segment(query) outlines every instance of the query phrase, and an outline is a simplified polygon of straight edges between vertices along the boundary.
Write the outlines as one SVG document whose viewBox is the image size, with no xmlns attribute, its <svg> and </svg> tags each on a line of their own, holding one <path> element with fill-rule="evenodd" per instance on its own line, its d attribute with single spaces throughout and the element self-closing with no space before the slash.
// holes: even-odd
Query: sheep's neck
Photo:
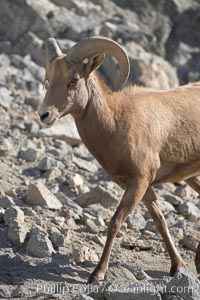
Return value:
<svg viewBox="0 0 200 300">
<path fill-rule="evenodd" d="M 114 114 L 109 104 L 109 100 L 111 99 L 111 95 L 109 89 L 101 87 L 101 82 L 95 77 L 88 82 L 89 99 L 86 107 L 81 117 L 75 119 L 76 124 L 80 135 L 83 142 L 89 150 L 106 169 L 105 164 L 108 148 L 114 132 L 115 128 Z"/>
</svg>

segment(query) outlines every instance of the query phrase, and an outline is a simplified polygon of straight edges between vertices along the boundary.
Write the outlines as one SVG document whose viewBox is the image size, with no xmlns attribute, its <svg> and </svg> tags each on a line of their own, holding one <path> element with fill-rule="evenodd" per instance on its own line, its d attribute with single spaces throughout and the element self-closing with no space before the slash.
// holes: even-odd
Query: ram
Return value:
<svg viewBox="0 0 200 300">
<path fill-rule="evenodd" d="M 170 272 L 172 276 L 184 265 L 184 261 L 179 254 L 172 240 L 164 217 L 153 189 L 154 185 L 159 183 L 184 181 L 200 194 L 200 181 L 197 176 L 200 175 L 200 83 L 195 83 L 164 91 L 155 90 L 133 86 L 127 87 L 114 92 L 109 89 L 94 71 L 104 62 L 105 53 L 111 55 L 118 61 L 120 69 L 120 76 L 116 81 L 119 89 L 125 84 L 129 74 L 129 61 L 125 50 L 117 43 L 110 39 L 103 37 L 91 37 L 81 41 L 72 47 L 66 55 L 62 53 L 55 39 L 49 38 L 46 43 L 47 58 L 45 79 L 49 85 L 43 102 L 39 110 L 39 115 L 42 122 L 47 125 L 51 125 L 60 118 L 69 113 L 73 116 L 82 141 L 116 183 L 120 185 L 125 191 L 121 201 L 112 218 L 108 227 L 107 240 L 100 260 L 90 277 L 89 282 L 104 279 L 115 237 L 125 219 L 137 206 L 139 202 L 143 201 L 164 241 L 171 259 L 171 268 Z M 200 272 L 199 246 L 196 257 L 196 263 L 197 271 Z"/>
</svg>

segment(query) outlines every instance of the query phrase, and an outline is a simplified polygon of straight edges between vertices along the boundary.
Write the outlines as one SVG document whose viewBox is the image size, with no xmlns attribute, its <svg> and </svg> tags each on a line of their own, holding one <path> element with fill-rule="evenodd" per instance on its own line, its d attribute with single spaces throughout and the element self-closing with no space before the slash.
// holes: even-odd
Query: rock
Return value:
<svg viewBox="0 0 200 300">
<path fill-rule="evenodd" d="M 127 42 L 126 47 L 130 58 L 131 68 L 135 71 L 130 75 L 129 80 L 133 81 L 137 84 L 158 89 L 169 89 L 170 87 L 174 87 L 178 86 L 179 82 L 177 77 L 175 68 L 170 65 L 166 60 L 158 56 L 147 52 L 139 45 L 132 41 L 128 43 Z"/>
<path fill-rule="evenodd" d="M 31 136 L 37 136 L 39 129 L 40 128 L 38 123 L 33 121 L 30 123 L 25 123 L 26 129 Z"/>
<path fill-rule="evenodd" d="M 174 207 L 172 204 L 166 201 L 161 198 L 159 198 L 160 207 L 164 215 L 170 212 L 176 212 L 175 208 Z"/>
<path fill-rule="evenodd" d="M 61 216 L 55 216 L 52 220 L 55 224 L 62 228 L 62 227 L 65 222 L 65 218 Z"/>
<path fill-rule="evenodd" d="M 96 262 L 98 261 L 98 257 L 96 253 L 91 249 L 86 246 L 83 246 L 79 248 L 73 248 L 72 256 L 73 260 L 77 263 L 90 262 Z"/>
<path fill-rule="evenodd" d="M 92 204 L 98 203 L 102 205 L 102 206 L 106 208 L 110 208 L 115 205 L 117 205 L 119 201 L 117 197 L 112 193 L 101 187 L 98 186 L 89 192 L 79 196 L 79 197 L 75 199 L 75 202 L 79 204 L 83 208 L 88 206 Z"/>
<path fill-rule="evenodd" d="M 51 253 L 55 253 L 55 251 L 52 244 L 47 235 L 47 233 L 42 230 L 43 229 L 38 226 L 35 226 L 32 230 L 30 236 L 30 237 L 27 243 L 27 252 L 36 257 L 42 258 L 49 257 L 53 254 Z"/>
<path fill-rule="evenodd" d="M 191 202 L 186 202 L 186 203 L 179 205 L 178 210 L 179 213 L 183 215 L 189 220 L 194 222 L 198 220 L 200 217 L 200 211 L 198 207 L 193 203 Z"/>
<path fill-rule="evenodd" d="M 164 200 L 168 202 L 174 206 L 176 206 L 174 207 L 181 205 L 179 204 L 183 204 L 183 201 L 181 197 L 175 195 L 168 192 L 169 193 L 165 193 L 163 196 Z"/>
<path fill-rule="evenodd" d="M 121 246 L 122 247 L 124 248 L 134 250 L 132 249 L 137 248 L 139 250 L 151 250 L 152 248 L 151 242 L 143 240 L 137 240 L 135 241 L 122 241 Z"/>
<path fill-rule="evenodd" d="M 26 289 L 24 287 L 20 286 L 19 286 L 13 290 L 12 295 L 13 298 L 21 298 L 25 296 L 26 294 Z"/>
<path fill-rule="evenodd" d="M 139 267 L 136 266 L 136 267 L 131 266 L 130 269 L 131 273 L 134 275 L 137 280 L 139 280 L 150 279 L 150 278 L 146 273 L 146 272 Z"/>
<path fill-rule="evenodd" d="M 106 281 L 108 281 L 110 283 L 124 281 L 132 281 L 132 283 L 137 281 L 133 273 L 132 272 L 131 268 L 129 268 L 129 266 L 121 264 L 122 263 L 116 262 L 118 263 L 114 263 L 110 264 L 110 265 L 106 274 Z"/>
<path fill-rule="evenodd" d="M 73 174 L 69 175 L 71 176 L 67 176 L 67 181 L 70 188 L 77 193 L 79 193 L 81 190 L 82 185 L 83 187 L 84 182 L 83 178 L 77 173 Z"/>
<path fill-rule="evenodd" d="M 49 237 L 52 243 L 55 248 L 62 247 L 64 246 L 64 236 L 56 227 L 52 227 L 54 228 L 51 228 L 50 232 L 50 236 Z"/>
<path fill-rule="evenodd" d="M 183 229 L 182 228 L 178 228 L 173 226 L 169 228 L 170 233 L 174 238 L 176 241 L 179 241 L 183 239 L 184 233 Z"/>
<path fill-rule="evenodd" d="M 106 242 L 106 237 L 104 236 L 94 235 L 92 238 L 93 241 L 102 247 L 104 247 Z"/>
<path fill-rule="evenodd" d="M 4 220 L 5 209 L 1 207 L 0 208 L 0 222 L 1 224 Z"/>
<path fill-rule="evenodd" d="M 23 224 L 24 222 L 24 213 L 21 209 L 16 206 L 12 206 L 12 207 L 7 208 L 4 215 L 4 221 L 6 225 L 10 225 L 13 221 L 15 221 L 20 224 Z"/>
<path fill-rule="evenodd" d="M 63 208 L 61 212 L 59 213 L 64 216 L 65 216 L 65 211 L 74 210 L 72 211 L 78 215 L 82 216 L 83 210 L 81 206 L 79 205 L 74 201 L 69 198 L 64 194 L 62 192 L 58 192 L 57 194 L 56 192 L 56 196 L 60 201 L 63 205 Z"/>
<path fill-rule="evenodd" d="M 65 118 L 56 123 L 55 125 L 49 128 L 47 128 L 41 129 L 39 133 L 41 137 L 42 136 L 51 137 L 55 139 L 60 139 L 65 141 L 68 143 L 73 146 L 81 144 L 81 140 L 78 133 L 75 125 L 74 122 L 71 117 L 65 117 Z"/>
<path fill-rule="evenodd" d="M 83 209 L 83 213 L 87 213 L 95 217 L 99 217 L 100 216 L 105 222 L 107 226 L 110 221 L 111 217 L 112 217 L 114 212 L 111 210 L 103 207 L 101 204 L 97 203 L 98 204 L 93 204 L 88 206 Z"/>
<path fill-rule="evenodd" d="M 0 112 L 1 116 L 0 123 L 1 126 L 5 126 L 5 124 L 9 125 L 10 123 L 10 116 L 8 112 L 0 106 Z"/>
<path fill-rule="evenodd" d="M 118 281 L 120 282 L 116 282 L 112 283 L 105 289 L 104 294 L 106 300 L 132 300 L 130 299 L 139 300 L 150 300 L 148 299 L 155 300 L 161 300 L 161 298 L 160 294 L 156 291 L 154 286 L 146 281 L 140 281 L 133 283 L 130 281 Z"/>
<path fill-rule="evenodd" d="M 92 219 L 87 218 L 85 221 L 86 228 L 88 229 L 90 233 L 97 234 L 99 233 L 99 229 L 98 227 Z"/>
<path fill-rule="evenodd" d="M 30 207 L 23 207 L 24 214 L 28 216 L 37 216 L 37 213 Z"/>
<path fill-rule="evenodd" d="M 58 253 L 60 256 L 64 256 L 65 258 L 70 255 L 71 255 L 71 250 L 70 252 L 69 248 L 65 247 L 59 247 L 58 249 Z"/>
<path fill-rule="evenodd" d="M 97 227 L 105 227 L 105 223 L 102 217 L 100 215 L 96 217 L 94 217 L 93 222 L 95 223 Z"/>
<path fill-rule="evenodd" d="M 179 228 L 185 230 L 186 226 L 186 222 L 185 219 L 181 219 L 173 225 L 174 227 Z"/>
<path fill-rule="evenodd" d="M 182 185 L 178 186 L 175 190 L 174 193 L 180 197 L 186 200 L 190 200 L 188 199 L 196 197 L 199 195 L 187 185 Z"/>
<path fill-rule="evenodd" d="M 29 162 L 33 162 L 40 158 L 42 154 L 42 153 L 41 149 L 39 149 L 28 147 L 30 148 L 24 149 L 26 150 L 21 150 L 20 155 L 21 158 Z"/>
<path fill-rule="evenodd" d="M 13 146 L 11 142 L 7 139 L 2 139 L 0 142 L 0 156 L 4 156 L 3 157 L 11 155 L 13 152 Z"/>
<path fill-rule="evenodd" d="M 5 194 L 6 192 L 6 196 L 7 195 L 13 198 L 16 198 L 18 195 L 15 189 L 11 188 L 12 189 L 6 190 Z"/>
<path fill-rule="evenodd" d="M 181 297 L 173 295 L 165 294 L 164 293 L 163 300 L 183 300 Z"/>
<path fill-rule="evenodd" d="M 67 245 L 71 245 L 74 232 L 73 231 L 73 227 L 72 229 L 70 228 L 71 229 L 66 229 L 66 227 L 64 228 L 62 228 L 61 231 L 64 236 L 64 245 L 69 244 Z M 59 249 L 64 247 L 58 247 Z M 68 250 L 69 252 L 69 249 Z"/>
<path fill-rule="evenodd" d="M 67 208 L 66 206 L 64 209 L 63 207 L 61 211 L 60 212 L 60 216 L 63 216 L 68 219 L 71 218 L 73 218 L 75 220 L 80 220 L 81 216 L 77 214 L 72 210 Z"/>
<path fill-rule="evenodd" d="M 5 208 L 11 207 L 11 206 L 15 205 L 15 204 L 12 198 L 8 196 L 2 195 L 0 199 L 0 207 Z"/>
<path fill-rule="evenodd" d="M 79 168 L 87 171 L 93 173 L 97 172 L 98 168 L 97 165 L 91 162 L 84 160 L 80 158 L 75 157 L 74 156 L 73 161 Z"/>
<path fill-rule="evenodd" d="M 173 294 L 177 296 L 181 297 L 181 299 L 186 300 L 190 299 L 191 300 L 197 300 L 199 299 L 200 291 L 200 282 L 192 273 L 185 269 L 181 269 L 180 271 L 176 273 L 174 277 L 167 283 L 166 288 L 169 293 L 173 290 Z"/>
<path fill-rule="evenodd" d="M 157 229 L 156 228 L 153 220 L 149 219 L 148 219 L 146 223 L 146 225 L 144 229 L 145 231 L 149 231 L 152 232 L 157 233 Z"/>
<path fill-rule="evenodd" d="M 76 299 L 78 300 L 93 300 L 95 299 L 89 296 L 90 295 L 83 294 Z"/>
<path fill-rule="evenodd" d="M 40 100 L 39 97 L 35 97 L 34 95 L 29 94 L 25 99 L 24 103 L 33 107 L 33 109 L 37 110 L 40 104 Z"/>
<path fill-rule="evenodd" d="M 60 209 L 62 206 L 61 202 L 57 199 L 43 183 L 39 183 L 37 184 L 30 184 L 28 187 L 28 191 L 26 201 L 27 203 L 32 204 L 43 206 L 46 206 L 51 209 Z"/>
<path fill-rule="evenodd" d="M 141 229 L 145 228 L 146 224 L 146 220 L 145 219 L 139 211 L 134 211 L 131 215 L 130 214 L 126 220 L 127 226 L 130 229 Z"/>
<path fill-rule="evenodd" d="M 11 95 L 11 93 L 8 89 L 4 87 L 0 87 L 0 104 L 3 108 L 8 109 L 10 108 L 13 98 Z"/>
<path fill-rule="evenodd" d="M 68 217 L 65 221 L 66 225 L 71 229 L 76 230 L 77 228 L 77 226 L 75 221 L 71 216 L 69 219 Z"/>
<path fill-rule="evenodd" d="M 27 235 L 28 229 L 21 223 L 17 220 L 15 219 L 9 224 L 8 233 L 8 237 L 11 241 L 13 244 L 18 246 L 24 243 L 25 240 Z"/>
<path fill-rule="evenodd" d="M 199 242 L 199 238 L 197 235 L 196 237 L 194 233 L 192 234 L 185 234 L 183 239 L 182 242 L 182 243 L 185 248 L 193 251 L 194 251 L 195 253 L 198 246 Z"/>
<path fill-rule="evenodd" d="M 61 170 L 57 168 L 52 168 L 54 169 L 51 169 L 45 172 L 44 176 L 47 180 L 49 183 L 49 181 L 53 181 L 53 180 L 57 179 L 62 176 L 62 172 Z"/>
<path fill-rule="evenodd" d="M 79 145 L 78 147 L 74 147 L 73 149 L 73 153 L 75 157 L 81 158 L 89 161 L 93 159 L 93 157 L 88 150 L 83 144 Z"/>
<path fill-rule="evenodd" d="M 38 165 L 39 170 L 43 172 L 50 170 L 52 168 L 57 167 L 57 161 L 49 157 L 46 157 L 42 158 Z"/>
<path fill-rule="evenodd" d="M 189 81 L 190 79 L 188 75 L 188 69 L 192 70 L 191 69 L 191 65 L 194 65 L 193 72 L 194 70 L 197 74 L 196 78 L 199 78 L 197 54 L 195 52 L 191 54 L 191 50 L 187 51 L 189 56 L 186 61 L 184 65 L 181 65 L 182 55 L 180 55 L 180 47 L 180 43 L 183 43 L 193 48 L 197 47 L 196 41 L 199 40 L 200 36 L 199 34 L 194 38 L 193 33 L 192 35 L 194 29 L 197 25 L 199 20 L 196 14 L 196 10 L 199 11 L 199 2 L 197 1 L 193 2 L 189 1 L 188 4 L 188 9 L 181 14 L 177 20 L 176 25 L 168 40 L 166 46 L 167 50 L 167 59 L 173 63 L 175 63 L 181 68 L 177 68 L 181 81 Z M 185 30 L 182 25 L 183 23 L 187 25 Z M 177 59 L 178 54 L 181 56 L 178 62 Z M 197 2 L 198 5 L 196 6 Z M 179 62 L 179 64 L 176 63 Z"/>
</svg>

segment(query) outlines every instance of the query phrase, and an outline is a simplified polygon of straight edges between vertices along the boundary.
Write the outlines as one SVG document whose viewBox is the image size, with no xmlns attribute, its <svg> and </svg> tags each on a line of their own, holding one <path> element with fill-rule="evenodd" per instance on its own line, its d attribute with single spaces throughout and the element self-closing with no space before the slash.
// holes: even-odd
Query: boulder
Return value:
<svg viewBox="0 0 200 300">
<path fill-rule="evenodd" d="M 5 209 L 14 205 L 15 205 L 14 201 L 13 200 L 10 196 L 5 195 L 1 195 L 0 198 L 0 207 L 4 208 Z"/>
<path fill-rule="evenodd" d="M 62 247 L 64 246 L 64 236 L 56 227 L 52 227 L 54 228 L 51 228 L 50 232 L 50 236 L 49 237 L 52 243 L 55 248 Z"/>
<path fill-rule="evenodd" d="M 4 220 L 5 209 L 1 207 L 0 208 L 0 222 L 1 224 Z"/>
<path fill-rule="evenodd" d="M 40 158 L 43 153 L 41 150 L 42 149 L 32 148 L 34 147 L 29 147 L 25 149 L 23 149 L 21 150 L 20 155 L 21 158 L 29 162 L 33 162 Z"/>
<path fill-rule="evenodd" d="M 7 208 L 4 215 L 4 221 L 6 225 L 10 225 L 13 221 L 15 221 L 19 224 L 23 224 L 24 222 L 24 213 L 20 208 L 16 206 L 12 206 L 12 207 Z"/>
<path fill-rule="evenodd" d="M 126 220 L 127 226 L 130 229 L 144 229 L 146 225 L 146 221 L 142 214 L 141 215 L 140 211 L 135 210 L 137 211 L 134 211 L 131 215 L 130 214 Z"/>
<path fill-rule="evenodd" d="M 96 262 L 98 261 L 98 257 L 96 253 L 93 250 L 86 246 L 81 246 L 83 247 L 74 247 L 73 249 L 72 256 L 73 260 L 77 263 L 92 262 Z"/>
<path fill-rule="evenodd" d="M 81 159 L 81 158 L 74 157 L 73 160 L 73 161 L 79 168 L 87 171 L 93 173 L 97 172 L 98 168 L 97 165 L 89 161 Z"/>
<path fill-rule="evenodd" d="M 10 91 L 6 88 L 4 87 L 0 87 L 0 104 L 3 108 L 8 109 L 10 108 L 13 98 Z"/>
<path fill-rule="evenodd" d="M 185 269 L 181 269 L 180 271 L 176 273 L 174 277 L 168 282 L 166 288 L 169 294 L 172 293 L 178 297 L 181 297 L 181 299 L 186 300 L 190 299 L 191 300 L 199 300 L 200 290 L 200 281 L 189 271 Z"/>
<path fill-rule="evenodd" d="M 41 258 L 50 257 L 55 251 L 51 242 L 47 235 L 47 233 L 41 228 L 39 226 L 35 226 L 32 230 L 30 236 L 30 237 L 27 243 L 27 252 L 36 257 Z"/>
<path fill-rule="evenodd" d="M 87 229 L 90 233 L 97 234 L 99 233 L 99 229 L 98 227 L 92 219 L 88 218 L 85 219 L 85 224 Z"/>
<path fill-rule="evenodd" d="M 200 211 L 198 207 L 192 202 L 190 201 L 191 202 L 186 202 L 183 204 L 179 205 L 178 209 L 179 213 L 185 216 L 188 220 L 193 221 L 193 222 L 198 220 L 200 217 Z"/>
<path fill-rule="evenodd" d="M 42 206 L 46 206 L 51 209 L 60 209 L 62 206 L 61 202 L 57 199 L 43 183 L 39 183 L 37 184 L 30 184 L 28 187 L 28 191 L 26 201 L 29 204 L 39 205 Z"/>
<path fill-rule="evenodd" d="M 77 199 L 76 197 L 75 202 L 84 208 L 92 204 L 98 203 L 102 205 L 103 207 L 108 208 L 109 208 L 118 204 L 119 200 L 118 199 L 112 192 L 108 191 L 105 188 L 98 186 L 96 187 L 87 193 L 80 195 Z"/>
<path fill-rule="evenodd" d="M 19 221 L 15 219 L 9 224 L 8 233 L 8 237 L 12 244 L 18 246 L 24 243 L 28 232 L 28 230 L 25 225 L 20 223 Z"/>
<path fill-rule="evenodd" d="M 182 241 L 182 243 L 185 248 L 193 251 L 194 251 L 195 253 L 198 246 L 200 237 L 200 233 L 199 235 L 191 232 L 192 233 L 187 234 L 186 232 Z"/>
<path fill-rule="evenodd" d="M 161 295 L 156 291 L 154 286 L 146 281 L 142 281 L 144 280 L 133 283 L 130 281 L 122 281 L 111 283 L 105 290 L 104 295 L 106 300 L 132 300 L 130 299 L 139 300 L 161 300 Z"/>
</svg>

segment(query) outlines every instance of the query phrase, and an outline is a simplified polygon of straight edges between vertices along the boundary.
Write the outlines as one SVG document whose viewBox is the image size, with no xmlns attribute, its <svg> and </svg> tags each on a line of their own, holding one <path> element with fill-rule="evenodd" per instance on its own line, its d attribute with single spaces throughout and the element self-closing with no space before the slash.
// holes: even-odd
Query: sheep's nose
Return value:
<svg viewBox="0 0 200 300">
<path fill-rule="evenodd" d="M 49 112 L 47 111 L 42 114 L 40 116 L 41 121 L 43 121 L 49 116 Z"/>
</svg>

